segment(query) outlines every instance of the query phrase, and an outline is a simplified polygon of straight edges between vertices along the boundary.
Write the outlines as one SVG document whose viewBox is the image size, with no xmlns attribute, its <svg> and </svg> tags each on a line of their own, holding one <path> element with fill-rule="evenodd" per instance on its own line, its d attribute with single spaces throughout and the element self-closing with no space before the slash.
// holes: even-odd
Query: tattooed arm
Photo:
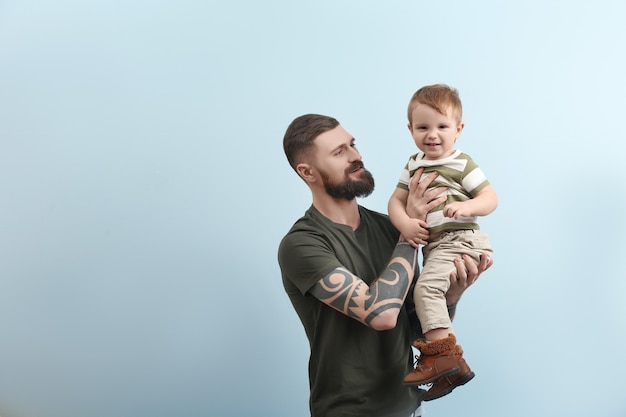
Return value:
<svg viewBox="0 0 626 417">
<path fill-rule="evenodd" d="M 345 268 L 337 268 L 321 279 L 311 290 L 312 295 L 324 303 L 344 314 L 355 319 L 376 330 L 387 330 L 395 327 L 399 313 L 402 311 L 402 306 L 413 278 L 417 262 L 418 251 L 402 238 L 394 250 L 391 259 L 386 268 L 376 280 L 369 286 L 363 281 Z"/>
</svg>

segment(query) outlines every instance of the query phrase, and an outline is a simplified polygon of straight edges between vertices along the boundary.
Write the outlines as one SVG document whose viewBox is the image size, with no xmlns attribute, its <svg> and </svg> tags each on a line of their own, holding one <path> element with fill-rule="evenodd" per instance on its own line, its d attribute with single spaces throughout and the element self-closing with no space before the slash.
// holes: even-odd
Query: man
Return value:
<svg viewBox="0 0 626 417">
<path fill-rule="evenodd" d="M 285 289 L 304 327 L 311 349 L 309 365 L 311 417 L 399 417 L 420 416 L 423 391 L 402 384 L 404 376 L 412 367 L 412 351 L 410 345 L 411 323 L 404 307 L 404 300 L 418 272 L 417 259 L 419 251 L 402 238 L 386 216 L 359 206 L 355 198 L 370 195 L 374 188 L 374 179 L 365 168 L 352 136 L 332 117 L 310 114 L 295 118 L 285 133 L 283 145 L 289 163 L 310 188 L 312 195 L 312 206 L 294 225 L 281 242 L 278 255 Z M 442 202 L 445 197 L 435 198 L 443 189 L 424 192 L 436 173 L 418 183 L 420 175 L 414 175 L 407 207 L 409 215 L 422 220 L 423 229 L 413 239 L 424 245 L 428 236 L 427 224 L 423 221 L 427 212 Z M 457 269 L 451 276 L 451 286 L 446 296 L 451 315 L 465 288 L 473 283 L 491 264 L 485 255 L 478 266 L 469 258 L 455 261 Z"/>
</svg>

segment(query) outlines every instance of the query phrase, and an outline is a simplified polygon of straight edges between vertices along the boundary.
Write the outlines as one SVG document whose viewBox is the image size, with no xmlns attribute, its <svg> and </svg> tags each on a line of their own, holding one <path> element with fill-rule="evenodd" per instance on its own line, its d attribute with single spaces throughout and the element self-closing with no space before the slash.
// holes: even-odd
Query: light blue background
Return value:
<svg viewBox="0 0 626 417">
<path fill-rule="evenodd" d="M 445 81 L 461 90 L 466 128 L 457 144 L 481 165 L 501 197 L 499 209 L 481 222 L 496 248 L 496 264 L 464 297 L 454 325 L 477 378 L 451 396 L 427 404 L 428 416 L 537 417 L 625 416 L 623 348 L 626 344 L 624 111 L 626 92 L 624 52 L 626 5 L 623 1 L 429 1 L 157 1 L 5 0 L 0 2 L 0 411 L 1 417 L 52 417 L 227 416 L 295 417 L 308 415 L 307 364 L 309 344 L 283 290 L 275 255 L 279 240 L 310 203 L 309 190 L 287 165 L 281 139 L 290 120 L 310 111 L 334 116 L 354 135 L 365 162 L 376 178 L 377 190 L 361 203 L 382 212 L 407 156 L 415 149 L 407 130 L 405 108 L 412 93 L 422 85 Z"/>
</svg>

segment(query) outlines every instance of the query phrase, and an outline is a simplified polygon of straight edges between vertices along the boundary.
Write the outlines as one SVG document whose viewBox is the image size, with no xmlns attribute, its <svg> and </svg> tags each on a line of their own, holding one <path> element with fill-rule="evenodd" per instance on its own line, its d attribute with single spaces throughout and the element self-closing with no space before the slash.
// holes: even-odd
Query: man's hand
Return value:
<svg viewBox="0 0 626 417">
<path fill-rule="evenodd" d="M 432 182 L 439 174 L 435 172 L 428 175 L 421 181 L 420 180 L 423 172 L 423 168 L 419 168 L 414 174 L 410 182 L 409 190 L 409 194 L 406 207 L 407 213 L 410 217 L 425 220 L 428 213 L 433 209 L 446 201 L 446 196 L 440 196 L 448 187 L 439 187 L 426 191 Z"/>
<path fill-rule="evenodd" d="M 456 305 L 460 299 L 464 291 L 475 282 L 479 278 L 480 274 L 490 268 L 494 262 L 492 258 L 485 253 L 483 253 L 478 264 L 468 255 L 463 255 L 463 259 L 459 258 L 455 259 L 456 272 L 451 273 L 450 278 L 450 287 L 445 295 L 446 299 L 446 305 L 451 306 Z"/>
</svg>

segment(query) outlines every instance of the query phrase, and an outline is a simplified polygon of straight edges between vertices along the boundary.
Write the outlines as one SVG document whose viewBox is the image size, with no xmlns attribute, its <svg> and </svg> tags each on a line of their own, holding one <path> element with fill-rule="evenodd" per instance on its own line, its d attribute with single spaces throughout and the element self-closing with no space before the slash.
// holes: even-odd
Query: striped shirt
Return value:
<svg viewBox="0 0 626 417">
<path fill-rule="evenodd" d="M 465 201 L 474 197 L 484 188 L 490 184 L 482 171 L 469 155 L 463 153 L 458 149 L 451 156 L 436 160 L 425 160 L 422 152 L 412 155 L 402 171 L 397 187 L 408 191 L 410 179 L 418 168 L 424 167 L 424 171 L 420 180 L 429 174 L 436 171 L 440 174 L 431 184 L 429 189 L 441 186 L 449 187 L 442 195 L 447 195 L 447 201 L 430 211 L 426 219 L 429 226 L 431 235 L 437 235 L 442 232 L 454 230 L 479 229 L 476 217 L 460 217 L 459 219 L 447 218 L 443 216 L 443 209 L 445 205 L 456 201 Z"/>
</svg>

